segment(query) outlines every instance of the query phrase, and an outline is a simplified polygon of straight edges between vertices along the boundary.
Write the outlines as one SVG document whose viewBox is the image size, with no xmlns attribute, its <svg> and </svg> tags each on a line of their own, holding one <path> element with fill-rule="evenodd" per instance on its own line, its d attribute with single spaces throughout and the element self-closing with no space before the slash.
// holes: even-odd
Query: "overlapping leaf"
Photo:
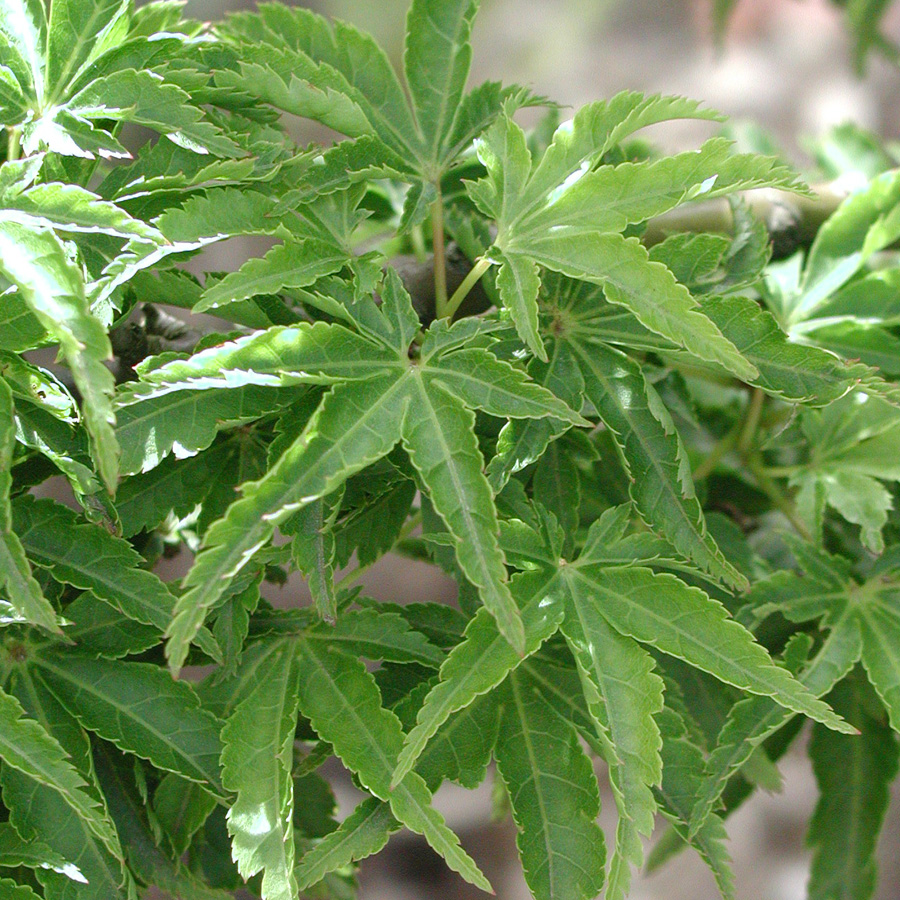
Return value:
<svg viewBox="0 0 900 900">
<path fill-rule="evenodd" d="M 298 890 L 294 875 L 292 749 L 296 725 L 297 675 L 292 644 L 284 643 L 277 651 L 268 655 L 263 665 L 255 670 L 253 682 L 228 718 L 222 731 L 222 776 L 224 786 L 238 795 L 228 814 L 228 827 L 232 838 L 233 856 L 243 877 L 247 878 L 263 870 L 262 897 L 292 900 Z"/>
<path fill-rule="evenodd" d="M 349 361 L 314 358 L 303 377 L 328 381 L 351 378 L 331 390 L 304 431 L 261 480 L 245 487 L 244 495 L 207 534 L 204 549 L 186 580 L 187 591 L 179 601 L 170 631 L 169 660 L 178 669 L 197 629 L 232 577 L 271 536 L 276 525 L 299 508 L 329 494 L 357 471 L 386 455 L 401 438 L 435 505 L 453 535 L 459 563 L 514 646 L 524 646 L 519 614 L 506 585 L 506 573 L 496 536 L 497 520 L 473 430 L 472 405 L 496 416 L 537 417 L 552 416 L 574 424 L 584 421 L 551 393 L 523 379 L 512 367 L 483 352 L 455 363 L 452 344 L 443 353 L 424 345 L 421 364 L 411 365 L 407 351 L 418 322 L 396 276 L 391 274 L 382 311 L 364 303 L 358 314 L 362 325 L 382 345 L 355 340 Z M 334 335 L 334 325 L 320 333 Z"/>
</svg>

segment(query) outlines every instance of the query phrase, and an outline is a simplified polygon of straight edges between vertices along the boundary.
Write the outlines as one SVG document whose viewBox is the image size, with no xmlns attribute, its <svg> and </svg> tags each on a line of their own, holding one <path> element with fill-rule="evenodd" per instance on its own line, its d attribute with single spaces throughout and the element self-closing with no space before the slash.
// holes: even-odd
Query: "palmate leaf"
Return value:
<svg viewBox="0 0 900 900">
<path fill-rule="evenodd" d="M 35 677 L 45 683 L 63 706 L 86 727 L 123 750 L 149 760 L 158 768 L 174 772 L 199 783 L 218 796 L 223 795 L 218 764 L 221 748 L 219 737 L 220 723 L 208 712 L 202 709 L 192 688 L 185 682 L 174 681 L 159 667 L 145 663 L 128 663 L 45 651 L 35 661 Z"/>
<path fill-rule="evenodd" d="M 669 201 L 646 199 L 638 173 L 649 170 L 627 168 L 623 177 L 603 169 L 572 181 L 572 176 L 595 162 L 614 138 L 656 121 L 655 115 L 667 107 L 661 97 L 656 104 L 631 95 L 621 95 L 605 106 L 585 107 L 569 128 L 562 128 L 540 162 L 533 166 L 520 128 L 506 116 L 495 124 L 478 143 L 479 154 L 489 175 L 468 189 L 479 208 L 499 223 L 495 244 L 508 306 L 521 338 L 541 357 L 544 351 L 536 334 L 538 279 L 534 264 L 603 285 L 609 300 L 629 308 L 645 326 L 704 359 L 718 362 L 746 380 L 759 374 L 699 309 L 687 290 L 677 283 L 669 271 L 652 263 L 639 243 L 616 234 L 629 222 L 638 222 L 668 202 L 675 203 L 706 186 L 724 168 L 741 165 L 723 161 L 723 144 L 709 144 L 710 170 L 705 175 L 689 157 L 681 161 L 683 173 L 674 162 L 656 171 L 658 197 L 669 196 Z M 596 198 L 605 211 L 612 195 L 620 201 L 621 217 L 593 224 L 579 218 L 587 200 Z M 691 115 L 691 108 L 670 100 L 673 113 Z M 633 210 L 623 197 L 630 183 L 634 181 Z M 762 164 L 760 178 L 775 173 Z M 623 186 L 603 182 L 620 178 Z M 572 191 L 574 199 L 567 205 L 566 194 Z M 614 121 L 614 109 L 624 118 Z M 528 222 L 535 216 L 534 229 Z"/>
<path fill-rule="evenodd" d="M 497 624 L 486 610 L 479 611 L 466 628 L 462 641 L 455 647 L 441 667 L 439 681 L 426 697 L 399 756 L 392 782 L 397 784 L 413 769 L 429 741 L 454 713 L 467 707 L 478 697 L 497 687 L 525 658 L 533 653 L 556 631 L 563 616 L 564 588 L 559 583 L 555 572 L 518 574 L 510 583 L 510 589 L 520 608 L 525 636 L 524 656 L 513 649 L 498 630 Z"/>
<path fill-rule="evenodd" d="M 855 737 L 836 735 L 820 726 L 814 728 L 809 751 L 820 792 L 820 797 L 810 823 L 807 841 L 814 849 L 808 892 L 811 900 L 868 900 L 875 892 L 877 881 L 875 850 L 890 796 L 889 787 L 897 773 L 900 750 L 897 736 L 885 721 L 872 715 L 868 687 L 863 679 L 844 680 L 828 697 L 834 708 L 860 728 L 860 735 Z"/>
<path fill-rule="evenodd" d="M 291 642 L 283 641 L 280 648 L 267 656 L 265 662 L 255 670 L 253 683 L 242 694 L 242 699 L 229 716 L 222 731 L 222 778 L 224 786 L 238 795 L 228 814 L 228 826 L 232 839 L 233 857 L 244 879 L 263 871 L 262 895 L 265 900 L 293 900 L 298 890 L 293 871 L 294 866 L 292 753 L 297 711 L 298 671 L 294 661 L 294 648 Z"/>
<path fill-rule="evenodd" d="M 201 622 L 233 577 L 291 513 L 333 491 L 355 473 L 384 456 L 402 439 L 433 503 L 452 534 L 459 564 L 501 626 L 505 637 L 521 649 L 523 641 L 517 609 L 507 587 L 503 557 L 497 542 L 497 518 L 473 429 L 474 417 L 463 401 L 496 416 L 553 416 L 576 425 L 585 421 L 545 389 L 523 380 L 511 367 L 483 353 L 462 350 L 461 366 L 454 362 L 455 348 L 448 344 L 444 354 L 433 346 L 418 366 L 410 363 L 407 350 L 419 323 L 395 273 L 390 276 L 381 311 L 363 302 L 354 313 L 366 332 L 394 351 L 390 364 L 382 354 L 367 350 L 370 369 L 368 380 L 334 386 L 304 431 L 260 481 L 245 485 L 244 496 L 206 534 L 203 551 L 184 582 L 189 589 L 179 600 L 167 650 L 172 669 L 178 669 Z M 349 377 L 360 377 L 365 370 L 354 350 L 350 360 Z"/>
<path fill-rule="evenodd" d="M 91 437 L 92 452 L 101 477 L 108 490 L 114 491 L 118 472 L 118 446 L 112 425 L 114 418 L 111 401 L 114 384 L 113 374 L 101 363 L 113 354 L 105 330 L 89 309 L 81 273 L 68 258 L 64 247 L 52 232 L 44 229 L 31 229 L 17 222 L 4 219 L 0 214 L 0 271 L 15 284 L 36 317 L 51 336 L 58 341 L 83 399 L 84 422 Z"/>
<path fill-rule="evenodd" d="M 600 284 L 610 302 L 624 306 L 648 329 L 668 339 L 701 359 L 717 363 L 743 380 L 751 381 L 759 375 L 755 366 L 746 360 L 701 309 L 689 293 L 662 264 L 651 262 L 647 252 L 636 238 L 626 238 L 618 234 L 585 234 L 569 236 L 553 233 L 533 240 L 519 251 L 543 266 L 571 277 Z"/>
<path fill-rule="evenodd" d="M 3 726 L 0 730 L 0 757 L 6 765 L 20 772 L 43 787 L 51 790 L 63 799 L 95 837 L 101 841 L 104 847 L 116 856 L 122 855 L 116 833 L 99 804 L 86 790 L 87 784 L 68 758 L 68 754 L 58 741 L 36 721 L 25 716 L 25 711 L 15 697 L 0 690 L 0 716 Z"/>
<path fill-rule="evenodd" d="M 167 655 L 172 669 L 179 669 L 206 614 L 226 588 L 231 578 L 273 534 L 275 526 L 297 508 L 328 494 L 354 473 L 388 453 L 398 441 L 400 425 L 408 403 L 405 382 L 391 374 L 370 381 L 339 386 L 329 393 L 304 435 L 292 445 L 260 481 L 244 485 L 244 497 L 230 507 L 226 516 L 208 530 L 204 543 L 205 548 L 185 580 L 186 591 L 176 605 L 174 618 L 168 629 Z"/>
<path fill-rule="evenodd" d="M 832 556 L 811 546 L 795 542 L 792 549 L 804 571 L 804 579 L 789 573 L 778 573 L 757 587 L 764 602 L 759 608 L 761 616 L 777 611 L 790 620 L 800 622 L 823 617 L 823 625 L 838 632 L 834 639 L 848 646 L 843 664 L 850 665 L 861 640 L 861 660 L 875 691 L 886 709 L 892 727 L 900 732 L 900 653 L 897 649 L 900 638 L 900 615 L 896 606 L 900 588 L 893 572 L 883 575 L 874 574 L 870 579 L 859 583 L 842 557 Z"/>
<path fill-rule="evenodd" d="M 590 761 L 582 749 L 575 731 L 534 688 L 527 676 L 517 671 L 509 674 L 496 752 L 498 768 L 509 792 L 514 817 L 519 830 L 517 842 L 526 882 L 537 900 L 588 900 L 597 896 L 604 883 L 605 839 L 596 821 L 600 806 L 599 791 Z"/>
<path fill-rule="evenodd" d="M 9 496 L 12 483 L 11 469 L 15 442 L 15 423 L 12 391 L 5 379 L 0 378 L 0 588 L 4 589 L 14 610 L 27 622 L 56 632 L 60 631 L 55 611 L 32 574 L 30 565 L 19 538 L 12 528 L 12 516 Z"/>
<path fill-rule="evenodd" d="M 309 718 L 320 737 L 332 744 L 336 753 L 374 795 L 389 802 L 392 814 L 411 830 L 424 836 L 434 850 L 444 857 L 448 865 L 468 881 L 489 892 L 490 885 L 474 863 L 460 847 L 457 838 L 447 827 L 439 813 L 431 807 L 431 794 L 422 778 L 412 771 L 391 790 L 391 778 L 403 740 L 402 728 L 395 714 L 383 708 L 376 682 L 359 661 L 331 648 L 301 641 L 297 649 L 300 674 L 300 710 Z"/>
</svg>

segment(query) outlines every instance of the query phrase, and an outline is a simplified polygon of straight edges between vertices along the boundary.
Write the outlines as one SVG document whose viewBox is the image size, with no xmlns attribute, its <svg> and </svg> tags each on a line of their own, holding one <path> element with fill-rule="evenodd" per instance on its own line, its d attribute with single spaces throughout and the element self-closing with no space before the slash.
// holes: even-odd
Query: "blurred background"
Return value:
<svg viewBox="0 0 900 900">
<path fill-rule="evenodd" d="M 723 43 L 714 45 L 710 0 L 483 0 L 474 33 L 473 85 L 487 78 L 520 83 L 572 108 L 624 89 L 681 94 L 702 100 L 738 121 L 753 121 L 767 128 L 801 169 L 809 164 L 808 139 L 848 120 L 890 139 L 897 139 L 900 119 L 900 69 L 872 54 L 861 76 L 854 68 L 852 45 L 841 10 L 827 0 L 737 0 Z M 728 822 L 740 900 L 804 900 L 807 870 L 803 831 L 816 799 L 815 783 L 800 745 L 782 764 L 785 788 L 779 795 L 760 794 Z M 360 900 L 459 900 L 484 896 L 451 873 L 420 839 L 402 833 L 393 838 L 385 852 L 362 865 Z M 495 886 L 499 900 L 526 900 L 530 896 L 518 871 L 512 824 L 491 822 L 490 783 L 475 793 L 444 787 L 435 801 Z M 374 34 L 395 60 L 400 61 L 407 0 L 322 0 L 300 4 L 348 21 Z M 654 874 L 636 876 L 631 900 L 712 900 L 718 896 L 712 878 L 698 859 L 688 850 Z M 451 600 L 455 589 L 432 568 L 387 558 L 366 575 L 368 590 L 378 598 L 402 602 L 424 599 Z M 897 790 L 882 843 L 879 900 L 895 900 L 900 894 L 900 794 Z M 669 150 L 691 147 L 710 133 L 710 125 L 686 123 L 650 136 Z M 253 5 L 239 0 L 189 0 L 187 14 L 215 21 L 228 12 Z M 348 777 L 337 767 L 333 770 L 343 814 L 358 801 Z M 272 599 L 286 606 L 305 602 L 303 585 L 293 580 Z M 881 24 L 888 37 L 900 40 L 900 2 Z M 606 791 L 602 823 L 610 836 L 614 823 L 613 802 Z M 242 260 L 221 260 L 216 268 L 236 268 Z M 308 140 L 317 133 L 300 126 L 297 137 Z"/>
</svg>

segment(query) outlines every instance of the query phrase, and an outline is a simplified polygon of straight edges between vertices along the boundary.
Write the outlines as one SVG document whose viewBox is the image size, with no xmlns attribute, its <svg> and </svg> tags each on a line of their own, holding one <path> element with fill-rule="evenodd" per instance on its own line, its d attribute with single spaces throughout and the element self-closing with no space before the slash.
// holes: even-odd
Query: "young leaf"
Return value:
<svg viewBox="0 0 900 900">
<path fill-rule="evenodd" d="M 227 816 L 229 833 L 232 837 L 233 857 L 242 876 L 248 878 L 263 870 L 262 895 L 265 900 L 293 900 L 298 890 L 293 871 L 294 866 L 292 753 L 297 711 L 297 668 L 294 662 L 294 648 L 290 642 L 282 642 L 280 648 L 267 656 L 265 662 L 254 671 L 253 681 L 242 693 L 242 699 L 229 716 L 222 731 L 222 780 L 225 788 L 238 795 Z"/>
</svg>

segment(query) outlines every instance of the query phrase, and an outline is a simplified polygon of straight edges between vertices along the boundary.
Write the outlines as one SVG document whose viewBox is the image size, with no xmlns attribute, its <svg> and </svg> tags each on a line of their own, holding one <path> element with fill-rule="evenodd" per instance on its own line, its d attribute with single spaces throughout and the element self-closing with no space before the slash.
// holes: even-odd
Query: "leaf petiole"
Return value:
<svg viewBox="0 0 900 900">
<path fill-rule="evenodd" d="M 488 257 L 483 257 L 478 260 L 454 293 L 446 303 L 444 316 L 451 319 L 477 282 L 493 263 Z"/>
</svg>

